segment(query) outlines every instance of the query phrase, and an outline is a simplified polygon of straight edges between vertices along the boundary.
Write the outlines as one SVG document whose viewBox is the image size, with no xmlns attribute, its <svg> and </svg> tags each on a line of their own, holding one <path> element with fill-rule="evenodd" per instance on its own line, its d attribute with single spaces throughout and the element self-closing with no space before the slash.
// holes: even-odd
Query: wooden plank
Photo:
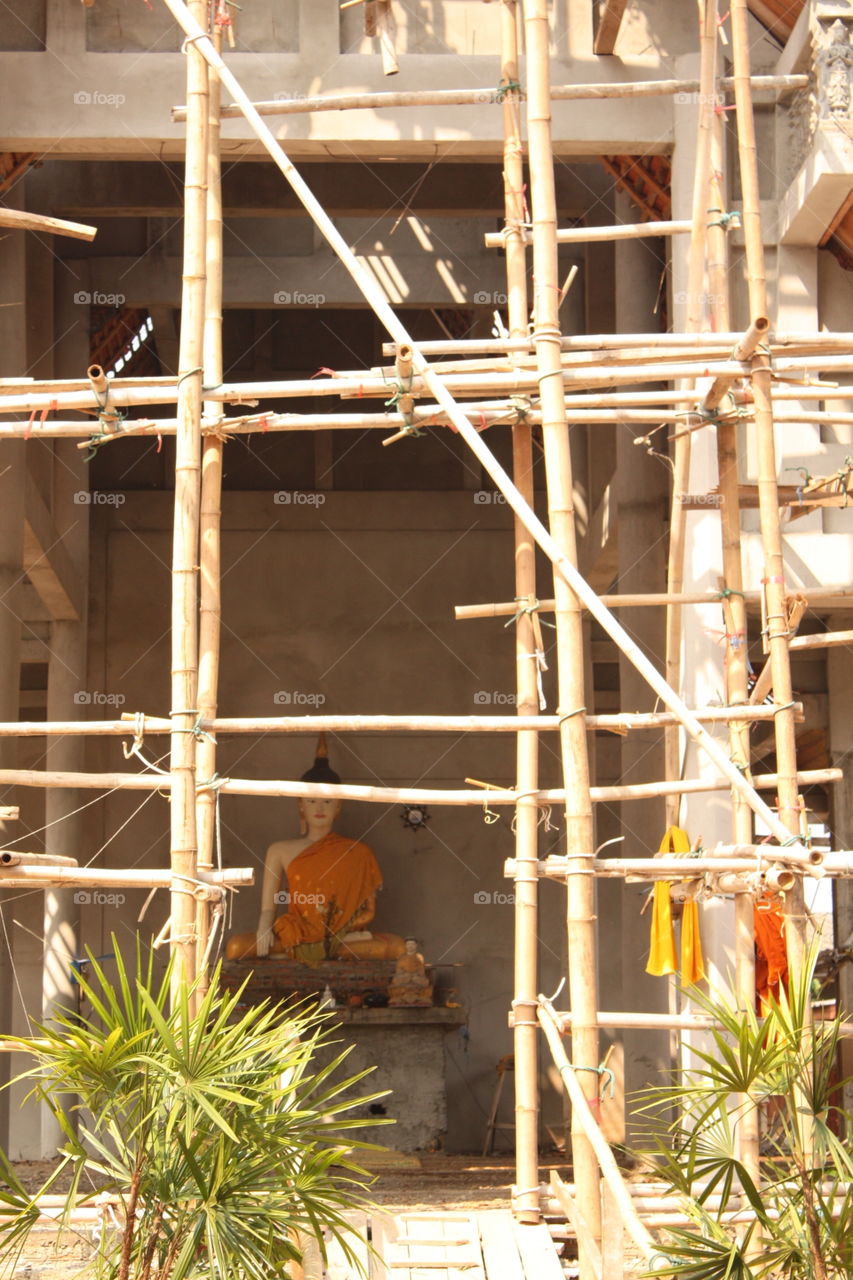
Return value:
<svg viewBox="0 0 853 1280">
<path fill-rule="evenodd" d="M 541 1223 L 533 1225 L 520 1223 L 513 1221 L 513 1229 L 516 1243 L 522 1264 L 525 1280 L 565 1280 L 561 1262 L 547 1226 Z"/>
<path fill-rule="evenodd" d="M 87 225 L 42 215 L 38 215 L 6 208 L 1 208 L 0 213 L 0 226 L 66 236 L 91 242 L 97 234 L 97 228 Z"/>
<path fill-rule="evenodd" d="M 487 1280 L 523 1280 L 523 1269 L 515 1238 L 512 1215 L 509 1210 L 490 1210 L 477 1213 L 477 1220 L 480 1233 L 481 1248 Z"/>
<path fill-rule="evenodd" d="M 396 1280 L 418 1280 L 426 1275 L 431 1280 L 456 1280 L 461 1271 L 467 1280 L 485 1280 L 479 1241 L 479 1230 L 472 1215 L 438 1212 L 431 1214 L 417 1214 L 383 1215 L 373 1221 L 373 1247 L 381 1254 L 382 1270 L 384 1277 L 392 1276 Z"/>
<path fill-rule="evenodd" d="M 627 0 L 598 0 L 595 10 L 595 29 L 593 50 L 596 55 L 612 55 L 619 32 L 626 7 Z"/>
<path fill-rule="evenodd" d="M 602 1181 L 602 1267 L 606 1280 L 623 1280 L 624 1274 L 625 1252 L 624 1227 L 622 1218 L 612 1192 L 606 1181 Z"/>
<path fill-rule="evenodd" d="M 363 1211 L 344 1214 L 351 1228 L 346 1237 L 346 1241 L 356 1257 L 356 1262 L 347 1258 L 340 1242 L 333 1238 L 327 1245 L 327 1257 L 326 1272 L 327 1280 L 362 1280 L 369 1275 L 369 1254 L 367 1242 L 368 1228 L 368 1217 Z"/>
</svg>

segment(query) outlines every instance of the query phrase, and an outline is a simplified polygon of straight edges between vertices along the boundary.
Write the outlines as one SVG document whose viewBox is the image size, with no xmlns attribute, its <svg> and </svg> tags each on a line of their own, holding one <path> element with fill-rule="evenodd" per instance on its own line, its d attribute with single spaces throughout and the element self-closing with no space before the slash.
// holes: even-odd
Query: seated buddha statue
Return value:
<svg viewBox="0 0 853 1280">
<path fill-rule="evenodd" d="M 396 935 L 370 932 L 365 928 L 374 917 L 376 892 L 383 886 L 381 872 L 371 849 L 365 844 L 332 831 L 341 808 L 340 800 L 310 794 L 299 799 L 301 834 L 295 838 L 276 841 L 268 847 L 265 858 L 259 919 L 254 933 L 231 936 L 226 947 L 226 959 L 233 960 L 281 956 L 315 966 L 325 959 L 395 959 L 405 951 L 404 940 Z M 302 777 L 302 781 L 340 785 L 341 779 L 330 767 L 323 736 L 313 766 Z M 282 914 L 275 914 L 280 903 L 287 907 Z"/>
<path fill-rule="evenodd" d="M 394 1007 L 430 1007 L 433 1002 L 433 985 L 427 975 L 423 956 L 418 952 L 416 939 L 408 936 L 405 940 L 405 952 L 398 960 L 389 989 L 389 1006 Z"/>
</svg>

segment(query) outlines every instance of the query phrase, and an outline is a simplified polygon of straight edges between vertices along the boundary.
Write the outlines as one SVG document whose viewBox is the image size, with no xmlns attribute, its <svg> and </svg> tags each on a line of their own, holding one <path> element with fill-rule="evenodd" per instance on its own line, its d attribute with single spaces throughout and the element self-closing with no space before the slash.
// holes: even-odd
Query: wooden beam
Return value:
<svg viewBox="0 0 853 1280">
<path fill-rule="evenodd" d="M 83 590 L 80 578 L 71 561 L 35 482 L 28 475 L 26 487 L 23 568 L 53 620 L 79 621 L 82 615 Z"/>
<path fill-rule="evenodd" d="M 793 28 L 793 22 L 788 23 L 780 15 L 775 12 L 773 7 L 764 0 L 748 0 L 748 7 L 753 16 L 767 28 L 773 36 L 783 44 L 786 44 Z"/>
<path fill-rule="evenodd" d="M 628 0 L 596 0 L 594 7 L 594 33 L 593 52 L 597 55 L 612 55 L 619 33 L 626 6 Z"/>
<path fill-rule="evenodd" d="M 97 234 L 97 228 L 74 222 L 5 208 L 0 208 L 0 227 L 7 227 L 22 230 L 36 231 L 48 234 L 60 235 L 91 242 Z"/>
</svg>

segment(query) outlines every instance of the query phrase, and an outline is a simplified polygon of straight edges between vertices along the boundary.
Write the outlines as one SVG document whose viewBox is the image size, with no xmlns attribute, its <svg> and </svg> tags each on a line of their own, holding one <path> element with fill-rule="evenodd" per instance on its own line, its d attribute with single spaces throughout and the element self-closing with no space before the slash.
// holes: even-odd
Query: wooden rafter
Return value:
<svg viewBox="0 0 853 1280">
<path fill-rule="evenodd" d="M 627 4 L 627 0 L 595 0 L 594 7 L 594 35 L 593 52 L 598 55 L 612 55 L 614 50 Z"/>
<path fill-rule="evenodd" d="M 786 44 L 806 0 L 748 0 L 748 6 L 752 15 L 767 28 L 774 37 Z"/>
</svg>

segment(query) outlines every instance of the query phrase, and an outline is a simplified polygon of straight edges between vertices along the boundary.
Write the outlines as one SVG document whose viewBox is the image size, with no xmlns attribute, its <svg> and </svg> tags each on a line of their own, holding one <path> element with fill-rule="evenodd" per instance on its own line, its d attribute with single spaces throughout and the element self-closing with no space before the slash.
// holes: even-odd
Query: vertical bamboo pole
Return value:
<svg viewBox="0 0 853 1280">
<path fill-rule="evenodd" d="M 785 584 L 780 523 L 769 356 L 760 350 L 751 360 L 758 467 L 759 514 L 765 566 L 764 582 L 767 634 L 775 704 L 779 708 L 774 718 L 780 819 L 793 834 L 800 833 L 801 813 L 796 774 L 795 726 L 789 652 Z M 743 202 L 743 217 L 750 310 L 753 317 L 766 315 L 767 297 L 755 134 L 750 75 L 748 12 L 746 0 L 731 0 L 731 18 L 737 128 Z M 798 877 L 795 887 L 785 898 L 786 940 L 790 973 L 795 979 L 802 967 L 805 943 L 805 922 L 802 877 Z"/>
<path fill-rule="evenodd" d="M 199 516 L 200 429 L 204 314 L 208 88 L 207 63 L 191 41 L 186 46 L 187 68 L 187 115 L 182 296 L 176 441 L 174 523 L 172 562 L 171 781 L 171 865 L 172 873 L 170 941 L 175 962 L 172 990 L 174 998 L 195 975 L 196 909 L 186 877 L 193 877 L 196 870 L 195 771 L 197 671 L 197 575 Z M 188 9 L 195 20 L 206 27 L 208 10 L 204 0 L 193 0 Z"/>
<path fill-rule="evenodd" d="M 698 0 L 701 63 L 700 75 L 699 123 L 692 203 L 692 230 L 689 249 L 686 328 L 688 332 L 701 332 L 704 316 L 704 288 L 709 196 L 711 142 L 714 118 L 717 35 L 717 0 Z M 686 513 L 682 498 L 689 492 L 691 435 L 687 433 L 676 438 L 673 459 L 673 481 L 667 583 L 667 592 L 678 593 L 683 590 L 686 524 Z M 670 604 L 667 608 L 665 672 L 667 683 L 678 691 L 681 687 L 682 607 Z M 681 774 L 680 729 L 674 726 L 665 731 L 664 748 L 665 776 L 667 780 L 676 780 Z M 675 795 L 666 800 L 667 825 L 678 825 L 680 799 Z"/>
<path fill-rule="evenodd" d="M 516 806 L 515 849 L 514 1056 L 515 1116 L 515 1212 L 520 1221 L 534 1223 L 540 1221 L 538 1145 L 538 1032 L 537 1009 L 538 979 L 538 810 L 533 793 L 537 789 L 539 745 L 537 731 L 518 732 L 516 742 L 518 802 Z M 508 322 L 511 339 L 528 337 L 528 297 L 526 271 L 524 184 L 519 91 L 509 88 L 503 100 L 505 232 Z M 531 613 L 521 610 L 536 599 L 535 542 L 521 521 L 514 516 L 515 590 L 519 611 L 515 629 L 517 714 L 526 715 L 539 713 L 537 661 L 541 632 Z M 532 427 L 521 420 L 512 427 L 514 482 L 532 508 L 534 501 Z M 518 0 L 503 0 L 501 12 L 502 82 L 511 86 L 518 83 Z"/>
<path fill-rule="evenodd" d="M 726 700 L 729 707 L 749 702 L 746 611 L 743 590 L 737 424 L 720 421 L 716 429 L 724 582 L 728 594 L 723 603 L 726 636 L 725 661 Z M 735 990 L 740 1009 L 755 1007 L 754 912 L 752 896 L 746 892 L 734 894 L 735 921 Z M 708 225 L 708 267 L 713 327 L 716 332 L 730 332 L 728 239 L 723 225 Z M 756 1186 L 760 1185 L 760 1140 L 758 1107 L 742 1097 L 737 1130 L 739 1156 Z M 727 208 L 722 115 L 715 116 L 712 138 L 712 178 L 710 207 L 723 213 Z M 729 742 L 733 761 L 750 778 L 750 727 L 748 723 L 729 721 Z M 732 789 L 732 823 L 734 844 L 750 844 L 753 837 L 752 813 L 740 795 Z M 760 1245 L 760 1229 L 758 1225 L 751 1244 L 757 1252 Z"/>
<path fill-rule="evenodd" d="M 217 710 L 220 644 L 221 594 L 221 495 L 224 444 L 221 438 L 206 434 L 202 448 L 200 518 L 199 653 L 198 710 L 203 719 L 215 719 Z M 222 298 L 223 240 L 220 147 L 220 116 L 221 86 L 217 69 L 210 67 L 209 76 L 207 158 L 206 269 L 203 356 L 205 385 L 214 386 L 221 382 L 223 374 L 222 347 Z M 199 868 L 213 868 L 217 800 L 215 790 L 204 790 L 197 795 L 196 810 Z M 213 778 L 216 764 L 216 740 L 210 735 L 203 735 L 196 745 L 196 770 L 199 781 Z M 197 969 L 203 980 L 210 928 L 210 905 L 206 900 L 197 905 Z M 222 414 L 221 403 L 205 402 L 204 416 L 215 417 Z M 222 46 L 222 29 L 214 19 L 213 45 L 219 53 Z"/>
<path fill-rule="evenodd" d="M 571 460 L 561 373 L 559 307 L 560 288 L 556 234 L 556 209 L 551 127 L 548 0 L 524 0 L 527 59 L 527 111 L 530 184 L 533 226 L 534 325 L 551 534 L 570 563 L 577 564 Z M 599 1039 L 597 1025 L 598 993 L 596 955 L 595 882 L 592 868 L 594 841 L 586 731 L 582 616 L 580 602 L 559 572 L 554 577 L 561 752 L 566 793 L 566 848 L 572 869 L 567 880 L 567 920 L 570 1002 L 573 1015 L 572 1055 L 582 1089 L 594 1113 L 598 1110 Z M 599 1175 L 595 1152 L 575 1107 L 571 1119 L 572 1154 L 578 1206 L 599 1249 L 601 1240 Z M 581 1280 L 593 1280 L 592 1260 L 583 1249 L 580 1256 Z"/>
</svg>

